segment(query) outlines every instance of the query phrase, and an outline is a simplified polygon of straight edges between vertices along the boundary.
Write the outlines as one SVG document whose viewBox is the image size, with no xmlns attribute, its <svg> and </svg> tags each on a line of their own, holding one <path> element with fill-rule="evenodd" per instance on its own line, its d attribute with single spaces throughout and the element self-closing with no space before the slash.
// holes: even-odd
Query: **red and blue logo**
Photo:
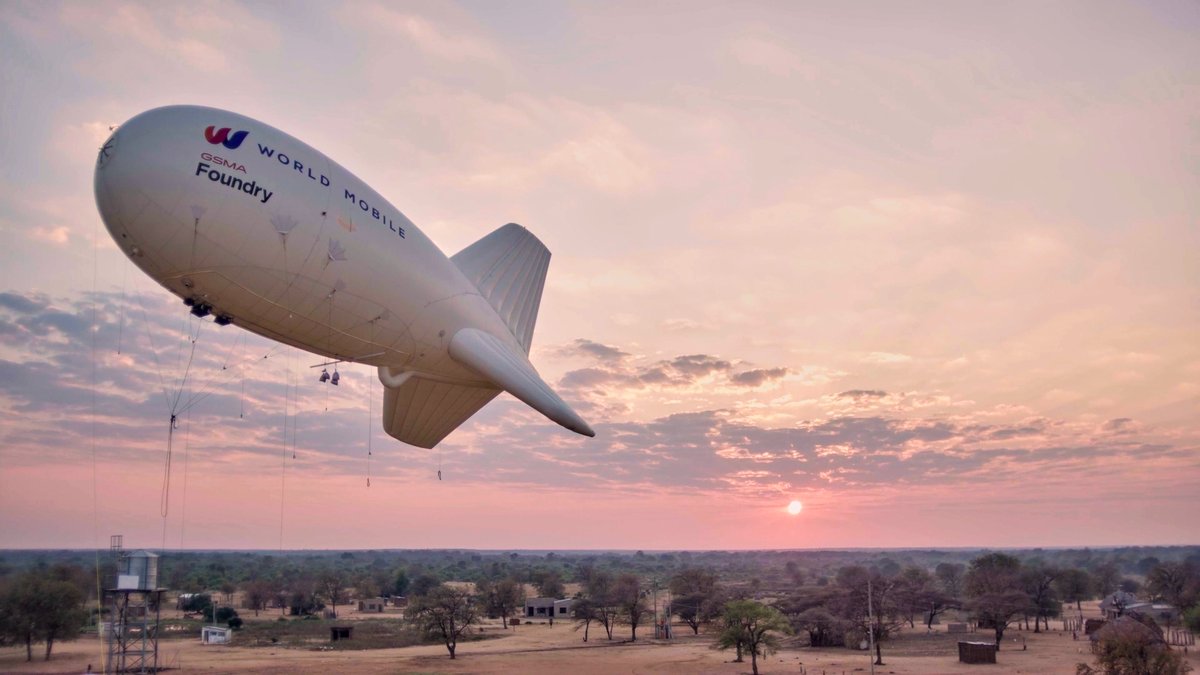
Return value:
<svg viewBox="0 0 1200 675">
<path fill-rule="evenodd" d="M 206 140 L 211 144 L 220 144 L 229 149 L 235 149 L 240 146 L 248 134 L 248 131 L 241 130 L 231 133 L 231 129 L 226 127 L 218 129 L 213 126 L 208 126 L 204 133 Z"/>
</svg>

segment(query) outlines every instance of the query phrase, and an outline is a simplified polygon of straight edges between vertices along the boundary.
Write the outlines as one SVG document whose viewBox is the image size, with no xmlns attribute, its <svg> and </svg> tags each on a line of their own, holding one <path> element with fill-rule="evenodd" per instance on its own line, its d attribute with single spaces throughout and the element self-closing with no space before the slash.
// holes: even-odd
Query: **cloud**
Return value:
<svg viewBox="0 0 1200 675">
<path fill-rule="evenodd" d="M 759 387 L 768 382 L 774 380 L 781 378 L 788 374 L 788 369 L 783 367 L 775 367 L 777 368 L 756 369 L 740 372 L 730 376 L 730 381 L 736 385 L 750 387 Z"/>
<path fill-rule="evenodd" d="M 675 388 L 680 389 L 692 387 L 703 382 L 712 387 L 730 386 L 740 388 L 759 388 L 782 379 L 791 372 L 787 367 L 752 368 L 740 370 L 730 360 L 707 354 L 686 354 L 667 359 L 652 360 L 636 359 L 627 351 L 581 338 L 555 351 L 561 356 L 584 356 L 598 363 L 591 366 L 568 371 L 559 379 L 559 385 L 585 397 L 632 390 Z"/>
<path fill-rule="evenodd" d="M 573 436 L 506 395 L 483 409 L 439 448 L 447 474 L 464 483 L 594 491 L 716 493 L 759 497 L 825 489 L 902 491 L 937 486 L 959 489 L 985 482 L 996 487 L 1113 478 L 1150 461 L 1162 476 L 1193 475 L 1200 467 L 1194 447 L 1168 434 L 1156 435 L 1130 417 L 1114 418 L 1100 425 L 1034 416 L 1005 423 L 981 423 L 974 414 L 923 417 L 920 401 L 937 396 L 870 389 L 841 390 L 821 399 L 851 406 L 823 416 L 794 419 L 754 415 L 782 404 L 748 399 L 744 390 L 785 380 L 788 367 L 742 369 L 730 360 L 702 352 L 651 360 L 616 346 L 579 338 L 557 350 L 562 357 L 589 360 L 591 365 L 566 372 L 560 383 L 569 403 L 593 417 L 597 439 Z M 326 477 L 362 474 L 368 435 L 374 440 L 374 473 L 379 476 L 408 477 L 428 466 L 429 453 L 385 439 L 377 420 L 366 420 L 367 397 L 378 415 L 378 383 L 369 369 L 347 366 L 338 390 L 316 385 L 304 355 L 235 329 L 224 330 L 186 314 L 180 303 L 161 293 L 97 293 L 72 300 L 12 291 L 0 293 L 0 345 L 16 357 L 0 358 L 0 443 L 11 466 L 45 466 L 82 461 L 94 439 L 102 460 L 137 464 L 162 461 L 170 410 L 179 411 L 177 438 L 189 439 L 194 470 L 276 470 L 281 453 L 294 469 Z M 629 410 L 679 392 L 688 410 L 632 419 Z M 188 336 L 198 336 L 188 386 L 181 392 L 176 385 L 191 348 Z M 725 387 L 730 393 L 728 407 L 700 407 L 700 402 Z"/>
<path fill-rule="evenodd" d="M 55 226 L 51 227 L 35 226 L 29 230 L 29 237 L 32 239 L 49 243 L 60 246 L 66 245 L 69 241 L 69 229 L 65 226 Z"/>
<path fill-rule="evenodd" d="M 591 357 L 603 362 L 617 362 L 629 356 L 628 352 L 623 351 L 618 348 L 583 338 L 579 338 L 567 346 L 561 347 L 556 351 L 561 355 L 569 356 L 574 355 L 583 355 Z"/>
<path fill-rule="evenodd" d="M 887 397 L 887 392 L 880 390 L 865 390 L 857 389 L 840 392 L 836 396 L 839 398 L 846 398 L 858 401 L 868 399 L 877 399 Z"/>
</svg>

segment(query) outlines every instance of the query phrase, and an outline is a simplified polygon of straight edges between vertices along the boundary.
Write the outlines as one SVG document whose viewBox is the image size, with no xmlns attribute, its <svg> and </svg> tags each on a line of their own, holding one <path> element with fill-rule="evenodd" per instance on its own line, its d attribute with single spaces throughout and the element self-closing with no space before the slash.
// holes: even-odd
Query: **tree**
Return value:
<svg viewBox="0 0 1200 675">
<path fill-rule="evenodd" d="M 1002 642 L 1004 631 L 1013 620 L 1030 609 L 1031 603 L 1029 596 L 1021 590 L 1020 580 L 1021 568 L 1019 560 L 1012 556 L 1000 553 L 989 553 L 973 560 L 964 579 L 964 586 L 969 599 L 968 605 L 981 627 L 992 628 L 995 632 L 995 639 L 998 650 Z"/>
<path fill-rule="evenodd" d="M 758 675 L 757 658 L 760 654 L 765 657 L 773 650 L 778 648 L 779 635 L 791 634 L 791 628 L 784 616 L 776 609 L 751 600 L 737 600 L 726 603 L 723 616 L 724 629 L 718 637 L 717 643 L 718 649 L 738 648 L 738 662 L 743 650 L 750 652 L 752 663 L 752 674 Z"/>
<path fill-rule="evenodd" d="M 1084 570 L 1076 568 L 1069 568 L 1062 571 L 1054 583 L 1059 596 L 1064 602 L 1077 604 L 1077 611 L 1082 612 L 1081 601 L 1093 597 L 1091 576 Z"/>
<path fill-rule="evenodd" d="M 672 608 L 679 617 L 693 629 L 694 634 L 698 634 L 698 625 L 710 621 L 719 615 L 722 609 L 718 601 L 719 593 L 716 574 L 703 568 L 685 568 L 670 579 L 668 585 L 672 598 Z"/>
<path fill-rule="evenodd" d="M 181 601 L 180 608 L 185 614 L 203 612 L 213 604 L 211 595 L 204 593 L 193 593 Z"/>
<path fill-rule="evenodd" d="M 1041 620 L 1045 619 L 1046 627 L 1049 631 L 1049 618 L 1057 616 L 1061 613 L 1061 602 L 1057 595 L 1054 583 L 1061 573 L 1059 569 L 1038 564 L 1026 567 L 1020 574 L 1020 580 L 1022 588 L 1030 598 L 1030 606 L 1034 614 L 1035 622 L 1034 633 L 1040 633 Z"/>
<path fill-rule="evenodd" d="M 410 581 L 406 571 L 404 568 L 399 568 L 396 573 L 393 583 L 393 594 L 397 596 L 405 596 L 409 588 Z"/>
<path fill-rule="evenodd" d="M 409 588 L 410 595 L 419 596 L 425 595 L 441 585 L 441 581 L 436 577 L 429 574 L 420 574 L 412 582 Z"/>
<path fill-rule="evenodd" d="M 557 571 L 544 572 L 537 581 L 536 586 L 541 597 L 560 598 L 565 594 L 565 589 L 561 577 Z"/>
<path fill-rule="evenodd" d="M 3 641 L 25 644 L 27 661 L 32 661 L 32 645 L 36 642 L 46 642 L 45 660 L 50 660 L 54 642 L 76 639 L 88 616 L 81 606 L 85 596 L 73 582 L 55 578 L 44 570 L 32 570 L 22 575 L 0 595 L 0 629 Z"/>
<path fill-rule="evenodd" d="M 640 579 L 634 574 L 623 574 L 615 580 L 613 587 L 613 597 L 621 615 L 631 628 L 631 641 L 636 641 L 636 631 L 647 611 Z"/>
<path fill-rule="evenodd" d="M 950 598 L 957 599 L 963 597 L 963 576 L 965 568 L 962 564 L 954 563 L 939 563 L 935 568 L 934 573 L 941 585 L 942 589 Z"/>
<path fill-rule="evenodd" d="M 245 586 L 245 603 L 254 611 L 256 618 L 259 614 L 259 611 L 265 609 L 267 604 L 275 594 L 275 590 L 270 582 L 264 579 L 256 579 Z"/>
<path fill-rule="evenodd" d="M 788 560 L 785 566 L 785 570 L 794 586 L 802 586 L 804 582 L 805 572 L 803 568 L 801 568 L 795 560 Z"/>
<path fill-rule="evenodd" d="M 345 603 L 345 580 L 340 570 L 333 567 L 326 567 L 319 572 L 316 580 L 319 594 L 331 607 L 334 617 L 337 616 L 336 607 L 339 602 Z"/>
<path fill-rule="evenodd" d="M 457 640 L 474 624 L 479 621 L 474 597 L 467 591 L 443 585 L 439 585 L 425 594 L 415 597 L 410 603 L 406 613 L 411 623 L 430 638 L 442 640 L 447 649 L 451 659 L 456 659 Z"/>
<path fill-rule="evenodd" d="M 932 593 L 935 593 L 933 577 L 923 568 L 911 566 L 903 569 L 896 577 L 895 598 L 897 608 L 910 627 L 915 627 L 915 616 L 919 613 L 926 617 L 930 627 L 933 618 L 930 614 L 928 601 Z"/>
<path fill-rule="evenodd" d="M 363 573 L 358 575 L 354 583 L 355 596 L 359 599 L 367 599 L 377 597 L 381 595 L 381 588 L 373 576 L 367 573 Z"/>
<path fill-rule="evenodd" d="M 1118 590 L 1121 579 L 1120 571 L 1114 562 L 1108 561 L 1098 566 L 1092 570 L 1092 576 L 1094 583 L 1093 589 L 1095 593 L 1102 597 L 1106 596 Z"/>
<path fill-rule="evenodd" d="M 487 581 L 480 582 L 477 586 L 478 593 L 483 598 L 488 616 L 502 618 L 502 624 L 506 630 L 508 626 L 508 620 L 524 602 L 525 596 L 524 585 L 510 578 L 494 583 Z"/>
<path fill-rule="evenodd" d="M 225 579 L 220 585 L 220 589 L 226 598 L 224 604 L 228 605 L 232 605 L 232 598 L 238 587 L 231 581 Z"/>
<path fill-rule="evenodd" d="M 584 632 L 583 641 L 587 643 L 589 634 L 590 623 L 598 618 L 592 599 L 581 595 L 577 595 L 572 606 L 572 617 L 576 623 L 575 630 L 582 628 Z"/>
<path fill-rule="evenodd" d="M 809 634 L 809 643 L 811 647 L 825 647 L 843 644 L 844 623 L 824 607 L 812 607 L 803 611 L 791 621 L 793 627 L 798 631 L 803 631 Z"/>
<path fill-rule="evenodd" d="M 1195 565 L 1185 562 L 1160 563 L 1150 570 L 1146 580 L 1146 587 L 1153 599 L 1162 600 L 1184 611 L 1197 604 L 1200 599 L 1200 570 Z"/>
<path fill-rule="evenodd" d="M 878 572 L 872 572 L 861 566 L 851 565 L 839 569 L 836 577 L 837 593 L 833 601 L 835 612 L 847 625 L 857 630 L 864 636 L 869 635 L 875 644 L 876 665 L 883 665 L 881 642 L 901 626 L 904 620 L 897 604 L 895 591 L 898 585 L 897 580 L 885 578 Z"/>
<path fill-rule="evenodd" d="M 997 650 L 1002 643 L 1004 632 L 1011 623 L 1030 610 L 1030 600 L 1028 595 L 1021 591 L 1012 590 L 998 593 L 987 593 L 968 599 L 967 607 L 976 619 L 980 627 L 993 629 Z"/>
<path fill-rule="evenodd" d="M 614 592 L 614 581 L 611 575 L 604 571 L 596 571 L 591 574 L 586 582 L 584 596 L 590 603 L 596 620 L 600 621 L 604 627 L 608 639 L 613 640 L 613 628 L 620 613 L 620 608 Z"/>
</svg>

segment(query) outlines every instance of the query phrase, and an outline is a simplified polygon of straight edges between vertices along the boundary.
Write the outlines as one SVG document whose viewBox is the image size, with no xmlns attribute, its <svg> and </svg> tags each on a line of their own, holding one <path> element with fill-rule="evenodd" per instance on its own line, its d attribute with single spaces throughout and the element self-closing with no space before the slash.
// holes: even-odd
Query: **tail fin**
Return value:
<svg viewBox="0 0 1200 675">
<path fill-rule="evenodd" d="M 433 448 L 444 438 L 500 393 L 500 389 L 471 387 L 434 381 L 416 376 L 408 376 L 401 379 L 398 386 L 385 386 L 383 417 L 385 431 L 394 438 L 418 447 Z"/>
<path fill-rule="evenodd" d="M 568 429 L 585 436 L 594 437 L 595 433 L 587 423 L 545 383 L 524 354 L 494 335 L 473 328 L 465 328 L 458 331 L 451 340 L 449 347 L 450 356 L 456 361 L 471 368 L 551 420 Z"/>
<path fill-rule="evenodd" d="M 450 258 L 467 278 L 471 280 L 504 321 L 525 352 L 529 353 L 548 266 L 551 255 L 548 249 L 531 233 L 520 225 L 509 223 L 487 235 Z"/>
</svg>

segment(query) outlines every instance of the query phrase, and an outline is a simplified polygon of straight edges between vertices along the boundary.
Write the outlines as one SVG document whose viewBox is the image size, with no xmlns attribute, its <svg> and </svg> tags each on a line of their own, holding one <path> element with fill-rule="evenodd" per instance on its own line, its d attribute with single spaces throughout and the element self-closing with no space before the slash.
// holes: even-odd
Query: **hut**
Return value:
<svg viewBox="0 0 1200 675">
<path fill-rule="evenodd" d="M 228 627 L 218 626 L 203 626 L 201 633 L 201 642 L 206 645 L 221 644 L 227 644 L 231 641 L 232 629 Z"/>
<path fill-rule="evenodd" d="M 363 599 L 358 601 L 357 608 L 359 612 L 377 613 L 381 613 L 384 611 L 385 601 L 382 597 L 375 597 L 377 598 Z"/>
<path fill-rule="evenodd" d="M 352 638 L 353 626 L 330 626 L 331 636 L 330 641 L 347 640 Z"/>
<path fill-rule="evenodd" d="M 996 644 L 992 642 L 980 642 L 958 641 L 959 661 L 963 663 L 974 664 L 996 663 Z"/>
</svg>

